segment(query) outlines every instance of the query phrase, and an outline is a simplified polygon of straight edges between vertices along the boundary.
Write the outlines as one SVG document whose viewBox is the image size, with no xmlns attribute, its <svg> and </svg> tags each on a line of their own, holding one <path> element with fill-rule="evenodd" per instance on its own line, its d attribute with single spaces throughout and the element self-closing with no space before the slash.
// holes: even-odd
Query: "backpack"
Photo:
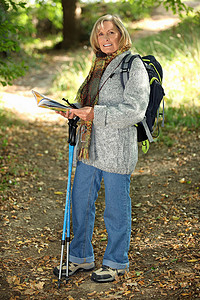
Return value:
<svg viewBox="0 0 200 300">
<path fill-rule="evenodd" d="M 147 71 L 149 77 L 150 89 L 150 93 L 148 106 L 143 120 L 135 125 L 137 129 L 137 136 L 138 142 L 142 142 L 142 148 L 143 152 L 147 152 L 149 148 L 149 142 L 153 142 L 159 135 L 158 117 L 161 115 L 163 116 L 162 123 L 162 128 L 164 125 L 164 100 L 163 98 L 165 94 L 162 86 L 163 72 L 162 68 L 160 64 L 154 56 L 150 55 L 141 57 L 139 54 L 133 55 L 129 52 L 123 59 L 121 67 L 121 75 L 120 77 L 123 88 L 125 88 L 125 85 L 129 78 L 129 73 L 131 66 L 133 60 L 138 56 L 142 61 Z M 162 99 L 163 101 L 163 111 L 160 115 L 159 109 Z M 157 127 L 157 133 L 155 136 L 155 130 Z M 154 124 L 156 120 L 156 125 Z"/>
</svg>

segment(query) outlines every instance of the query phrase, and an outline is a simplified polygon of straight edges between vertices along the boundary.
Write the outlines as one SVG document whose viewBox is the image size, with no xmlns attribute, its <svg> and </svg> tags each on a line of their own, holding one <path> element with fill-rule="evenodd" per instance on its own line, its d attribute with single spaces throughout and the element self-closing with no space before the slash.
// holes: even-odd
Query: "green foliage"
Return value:
<svg viewBox="0 0 200 300">
<path fill-rule="evenodd" d="M 1 0 L 1 4 L 3 8 L 7 11 L 10 9 L 13 9 L 17 11 L 19 7 L 24 8 L 25 8 L 26 2 L 21 2 L 17 1 L 17 3 L 11 0 Z"/>
<path fill-rule="evenodd" d="M 23 27 L 22 27 L 16 23 L 14 23 L 11 17 L 12 11 L 18 11 L 19 7 L 24 7 L 26 3 L 22 2 L 15 3 L 11 0 L 3 0 L 0 6 L 0 83 L 4 86 L 8 84 L 12 84 L 13 80 L 18 77 L 24 75 L 26 67 L 22 61 L 16 63 L 16 57 L 11 56 L 11 53 L 15 53 L 19 52 L 20 48 L 20 34 L 23 30 Z"/>
<path fill-rule="evenodd" d="M 129 0 L 129 2 L 133 5 L 137 4 L 138 6 L 143 7 L 153 7 L 158 6 L 162 4 L 166 9 L 167 10 L 171 9 L 174 14 L 178 14 L 181 16 L 183 12 L 190 13 L 188 12 L 192 11 L 192 8 L 188 6 L 181 0 L 163 0 L 165 1 L 159 0 Z M 127 0 L 123 0 L 125 1 Z"/>
<path fill-rule="evenodd" d="M 38 20 L 42 20 L 47 19 L 51 21 L 55 28 L 61 30 L 63 21 L 62 20 L 63 15 L 62 12 L 62 5 L 60 0 L 54 0 L 48 1 L 40 0 L 36 0 L 35 10 Z"/>
<path fill-rule="evenodd" d="M 31 7 L 27 7 L 24 9 L 19 8 L 17 11 L 13 10 L 9 12 L 10 19 L 12 20 L 13 24 L 18 24 L 18 27 L 22 30 L 18 31 L 18 32 L 20 36 L 20 46 L 25 42 L 31 38 L 32 40 L 36 34 L 36 29 L 34 24 L 34 20 L 33 11 Z"/>
<path fill-rule="evenodd" d="M 3 86 L 6 86 L 7 84 L 12 85 L 12 81 L 17 78 L 24 75 L 26 70 L 27 66 L 25 66 L 24 62 L 18 63 L 20 64 L 15 64 L 15 63 L 12 59 L 8 58 L 5 61 L 1 60 L 0 61 L 1 68 L 0 73 L 0 78 L 3 78 L 0 81 Z"/>
<path fill-rule="evenodd" d="M 181 16 L 183 12 L 190 13 L 188 12 L 192 11 L 192 8 L 187 6 L 183 1 L 179 0 L 164 0 L 166 1 L 162 1 L 162 2 L 164 6 L 167 10 L 171 9 L 175 15 L 177 13 Z"/>
</svg>

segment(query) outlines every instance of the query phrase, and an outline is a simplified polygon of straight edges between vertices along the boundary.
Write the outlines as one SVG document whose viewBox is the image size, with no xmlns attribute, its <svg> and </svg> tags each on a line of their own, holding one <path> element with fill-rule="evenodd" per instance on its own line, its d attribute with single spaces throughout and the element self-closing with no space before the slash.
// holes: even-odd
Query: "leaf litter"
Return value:
<svg viewBox="0 0 200 300">
<path fill-rule="evenodd" d="M 4 157 L 1 170 L 1 180 L 7 181 L 8 189 L 0 192 L 2 233 L 1 240 L 1 275 L 2 299 L 59 299 L 114 299 L 165 299 L 169 298 L 178 299 L 194 299 L 200 297 L 199 208 L 199 172 L 197 168 L 197 156 L 193 153 L 199 153 L 199 144 L 194 140 L 199 138 L 197 132 L 193 132 L 193 136 L 180 131 L 175 144 L 170 149 L 161 143 L 153 144 L 147 156 L 140 153 L 140 158 L 136 170 L 131 178 L 132 216 L 132 231 L 129 254 L 130 266 L 130 272 L 110 283 L 98 284 L 92 282 L 88 273 L 78 273 L 72 277 L 66 285 L 64 281 L 59 290 L 57 286 L 57 280 L 52 273 L 53 268 L 59 264 L 60 258 L 60 246 L 65 200 L 67 172 L 67 127 L 59 124 L 30 122 L 20 127 L 9 128 L 6 133 L 10 141 L 3 150 Z M 103 222 L 104 200 L 104 186 L 102 185 L 96 205 L 97 209 L 93 240 L 97 268 L 100 268 L 107 241 L 107 233 Z M 182 142 L 191 146 L 186 147 L 179 151 Z"/>
</svg>

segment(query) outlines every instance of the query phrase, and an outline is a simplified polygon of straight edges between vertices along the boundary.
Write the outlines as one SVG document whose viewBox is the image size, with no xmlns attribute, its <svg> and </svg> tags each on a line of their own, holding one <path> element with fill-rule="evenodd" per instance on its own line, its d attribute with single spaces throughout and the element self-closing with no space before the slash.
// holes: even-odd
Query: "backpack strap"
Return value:
<svg viewBox="0 0 200 300">
<path fill-rule="evenodd" d="M 129 74 L 132 63 L 132 61 L 137 57 L 141 57 L 138 54 L 134 55 L 130 53 L 128 54 L 123 58 L 121 67 L 121 71 L 120 78 L 123 89 L 125 88 L 125 85 L 129 78 Z"/>
<path fill-rule="evenodd" d="M 162 116 L 162 122 L 161 126 L 164 127 L 164 120 L 165 122 L 164 117 L 164 107 L 165 109 L 164 102 L 164 97 L 163 99 L 163 103 Z"/>
<path fill-rule="evenodd" d="M 160 113 L 160 106 L 157 111 L 156 124 L 154 127 L 153 131 L 152 132 L 152 137 L 153 135 L 155 130 L 157 129 L 158 132 L 156 136 L 153 137 L 158 137 L 159 135 L 159 130 L 160 132 L 159 127 L 158 120 L 160 116 L 162 116 L 162 120 L 161 127 L 164 127 L 164 117 L 165 119 L 164 114 L 164 97 L 163 100 L 163 104 L 162 113 Z"/>
<path fill-rule="evenodd" d="M 153 142 L 154 142 L 154 140 L 147 124 L 146 119 L 146 115 L 141 122 L 142 123 L 146 133 L 148 139 L 150 143 Z"/>
</svg>

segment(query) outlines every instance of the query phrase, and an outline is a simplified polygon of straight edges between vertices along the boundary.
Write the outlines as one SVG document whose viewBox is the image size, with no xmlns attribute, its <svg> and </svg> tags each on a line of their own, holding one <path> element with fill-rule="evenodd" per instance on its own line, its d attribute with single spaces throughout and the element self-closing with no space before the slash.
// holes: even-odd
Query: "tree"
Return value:
<svg viewBox="0 0 200 300">
<path fill-rule="evenodd" d="M 75 45 L 78 40 L 77 26 L 76 21 L 76 8 L 77 0 L 62 0 L 63 14 L 63 37 L 62 48 L 67 49 L 71 47 L 73 45 Z"/>
<path fill-rule="evenodd" d="M 58 25 L 58 21 L 56 25 L 55 21 L 55 17 L 59 17 L 57 16 L 57 12 L 60 18 L 60 13 L 62 10 L 62 16 L 60 22 L 62 22 L 62 35 L 63 37 L 62 42 L 55 46 L 58 48 L 68 49 L 75 46 L 76 44 L 79 40 L 78 27 L 76 13 L 77 4 L 80 0 L 47 0 L 49 1 L 41 0 L 35 0 L 35 3 L 33 7 L 37 7 L 37 19 L 41 20 L 47 18 L 53 23 L 55 27 L 59 30 Z M 54 17 L 51 15 L 52 11 L 54 11 Z"/>
<path fill-rule="evenodd" d="M 18 52 L 20 49 L 19 41 L 20 39 L 19 32 L 23 29 L 17 25 L 12 23 L 9 16 L 10 12 L 13 10 L 17 11 L 19 7 L 24 8 L 26 3 L 22 2 L 16 3 L 11 0 L 1 0 L 0 7 L 0 83 L 4 86 L 8 84 L 11 85 L 12 80 L 20 76 L 24 75 L 24 73 L 26 68 L 23 62 L 17 63 L 14 60 L 11 55 L 12 52 Z"/>
</svg>

